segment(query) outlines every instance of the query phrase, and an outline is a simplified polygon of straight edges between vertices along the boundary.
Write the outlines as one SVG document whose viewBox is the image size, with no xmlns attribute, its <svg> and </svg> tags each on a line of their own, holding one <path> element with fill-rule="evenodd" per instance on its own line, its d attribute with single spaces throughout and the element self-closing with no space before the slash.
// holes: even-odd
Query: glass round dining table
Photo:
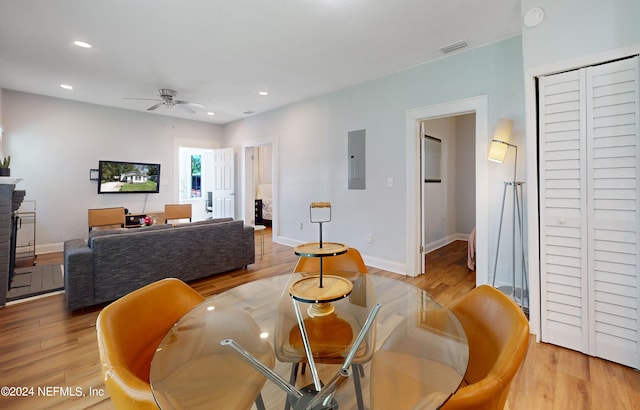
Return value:
<svg viewBox="0 0 640 410">
<path fill-rule="evenodd" d="M 187 313 L 171 328 L 159 345 L 151 362 L 150 382 L 155 400 L 161 409 L 233 408 L 284 409 L 367 409 L 438 408 L 459 388 L 466 370 L 469 356 L 467 339 L 461 324 L 450 310 L 437 304 L 424 290 L 401 281 L 372 274 L 348 275 L 354 287 L 343 299 L 332 302 L 335 309 L 327 316 L 309 315 L 308 305 L 289 296 L 289 285 L 305 277 L 305 273 L 293 273 L 250 282 L 210 297 Z M 340 272 L 324 272 L 329 275 Z"/>
</svg>

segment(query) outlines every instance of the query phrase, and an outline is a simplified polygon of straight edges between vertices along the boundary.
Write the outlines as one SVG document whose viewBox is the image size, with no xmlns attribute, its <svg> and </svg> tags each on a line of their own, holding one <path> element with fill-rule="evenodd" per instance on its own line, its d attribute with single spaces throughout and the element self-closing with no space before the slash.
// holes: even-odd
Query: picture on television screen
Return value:
<svg viewBox="0 0 640 410">
<path fill-rule="evenodd" d="M 114 161 L 99 161 L 99 176 L 98 193 L 158 193 L 160 184 L 160 164 Z"/>
</svg>

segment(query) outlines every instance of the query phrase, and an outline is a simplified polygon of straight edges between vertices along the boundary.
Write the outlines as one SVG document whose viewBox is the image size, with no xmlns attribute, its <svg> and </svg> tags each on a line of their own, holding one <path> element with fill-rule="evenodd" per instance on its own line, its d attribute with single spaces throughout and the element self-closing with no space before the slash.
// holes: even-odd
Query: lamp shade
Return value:
<svg viewBox="0 0 640 410">
<path fill-rule="evenodd" d="M 489 160 L 502 163 L 504 160 L 509 144 L 511 133 L 513 126 L 513 120 L 507 119 L 499 119 L 489 153 Z"/>
</svg>

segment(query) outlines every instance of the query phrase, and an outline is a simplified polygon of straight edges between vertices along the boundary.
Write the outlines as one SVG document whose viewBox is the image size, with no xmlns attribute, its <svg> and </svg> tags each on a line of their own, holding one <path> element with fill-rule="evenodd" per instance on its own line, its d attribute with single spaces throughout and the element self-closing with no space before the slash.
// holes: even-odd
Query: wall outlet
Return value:
<svg viewBox="0 0 640 410">
<path fill-rule="evenodd" d="M 373 243 L 373 235 L 370 233 L 368 233 L 367 236 L 367 243 Z"/>
<path fill-rule="evenodd" d="M 300 230 L 303 230 L 304 226 L 302 222 L 300 222 L 299 227 Z"/>
<path fill-rule="evenodd" d="M 394 181 L 393 177 L 388 177 L 387 180 L 387 187 L 389 188 L 393 188 L 394 184 Z"/>
</svg>

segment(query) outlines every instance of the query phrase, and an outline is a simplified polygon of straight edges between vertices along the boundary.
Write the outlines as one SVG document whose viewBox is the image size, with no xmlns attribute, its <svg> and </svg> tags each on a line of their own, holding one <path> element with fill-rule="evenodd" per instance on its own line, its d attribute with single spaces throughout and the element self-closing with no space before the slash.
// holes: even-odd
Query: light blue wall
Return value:
<svg viewBox="0 0 640 410">
<path fill-rule="evenodd" d="M 279 138 L 279 154 L 280 218 L 280 235 L 284 238 L 302 241 L 317 240 L 317 227 L 308 225 L 308 206 L 311 201 L 331 201 L 334 209 L 333 222 L 325 225 L 325 239 L 343 242 L 358 248 L 365 254 L 393 263 L 404 264 L 406 256 L 406 129 L 405 125 L 407 110 L 483 95 L 488 95 L 489 129 L 494 128 L 499 118 L 506 117 L 515 119 L 514 142 L 521 140 L 524 127 L 524 95 L 521 38 L 515 37 L 409 69 L 378 79 L 225 125 L 225 146 L 234 146 L 238 153 L 245 142 L 275 137 Z M 347 132 L 366 128 L 367 189 L 363 191 L 347 190 Z M 502 179 L 508 179 L 509 172 L 502 167 L 489 167 L 490 186 L 479 187 L 490 198 L 491 219 L 498 219 L 495 199 L 502 190 Z M 387 188 L 387 178 L 394 178 L 394 188 Z M 367 232 L 373 235 L 373 244 L 366 243 Z M 299 229 L 301 221 L 306 228 Z"/>
<path fill-rule="evenodd" d="M 640 1 L 636 0 L 522 0 L 522 14 L 534 7 L 542 7 L 545 13 L 543 22 L 536 28 L 523 28 L 524 69 L 538 67 L 585 56 L 598 54 L 611 50 L 640 43 Z"/>
</svg>

